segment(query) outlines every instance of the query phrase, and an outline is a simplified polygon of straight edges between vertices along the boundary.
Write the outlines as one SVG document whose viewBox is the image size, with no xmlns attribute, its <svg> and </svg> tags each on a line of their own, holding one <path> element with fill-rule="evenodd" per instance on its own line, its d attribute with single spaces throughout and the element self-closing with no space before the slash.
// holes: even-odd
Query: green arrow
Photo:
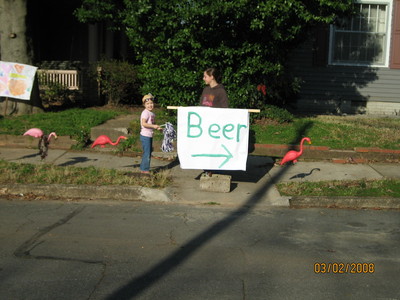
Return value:
<svg viewBox="0 0 400 300">
<path fill-rule="evenodd" d="M 193 154 L 192 157 L 224 157 L 226 158 L 219 167 L 220 168 L 230 160 L 233 156 L 227 148 L 223 145 L 221 145 L 225 150 L 228 153 L 226 154 Z"/>
</svg>

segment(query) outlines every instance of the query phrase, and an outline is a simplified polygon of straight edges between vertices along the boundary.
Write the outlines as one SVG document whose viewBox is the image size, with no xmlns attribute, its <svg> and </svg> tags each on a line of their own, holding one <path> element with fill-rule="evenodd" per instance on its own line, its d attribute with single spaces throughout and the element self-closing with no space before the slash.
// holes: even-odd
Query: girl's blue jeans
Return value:
<svg viewBox="0 0 400 300">
<path fill-rule="evenodd" d="M 143 171 L 149 171 L 150 169 L 150 164 L 152 149 L 152 138 L 140 135 L 140 141 L 141 139 L 143 153 L 142 160 L 140 166 L 140 170 Z"/>
</svg>

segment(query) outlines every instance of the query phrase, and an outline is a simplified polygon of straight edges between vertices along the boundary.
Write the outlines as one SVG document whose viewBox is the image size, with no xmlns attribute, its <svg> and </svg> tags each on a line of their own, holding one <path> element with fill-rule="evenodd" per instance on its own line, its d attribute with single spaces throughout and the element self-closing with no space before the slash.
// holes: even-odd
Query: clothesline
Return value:
<svg viewBox="0 0 400 300">
<path fill-rule="evenodd" d="M 260 113 L 260 109 L 246 109 L 251 113 Z M 178 106 L 167 106 L 167 109 L 177 109 L 180 107 Z"/>
</svg>

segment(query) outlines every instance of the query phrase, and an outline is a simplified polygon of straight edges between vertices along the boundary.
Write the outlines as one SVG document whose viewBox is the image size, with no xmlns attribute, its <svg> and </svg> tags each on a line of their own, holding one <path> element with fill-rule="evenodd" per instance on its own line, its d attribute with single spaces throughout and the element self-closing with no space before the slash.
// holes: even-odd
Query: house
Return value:
<svg viewBox="0 0 400 300">
<path fill-rule="evenodd" d="M 109 30 L 106 23 L 102 23 L 90 24 L 80 23 L 74 15 L 75 9 L 81 5 L 82 0 L 38 0 L 36 1 L 28 1 L 28 6 L 29 34 L 32 38 L 33 48 L 36 62 L 41 63 L 45 61 L 55 61 L 72 62 L 77 61 L 85 63 L 95 62 L 103 58 L 127 59 L 130 55 L 127 37 L 123 33 L 115 31 Z"/>
<path fill-rule="evenodd" d="M 309 113 L 328 113 L 367 114 L 400 115 L 400 0 L 356 0 L 357 15 L 340 19 L 332 25 L 318 28 L 313 37 L 293 52 L 290 63 L 292 73 L 302 81 L 301 90 L 296 104 L 298 112 Z M 31 2 L 29 10 L 35 22 L 32 28 L 35 54 L 39 63 L 57 61 L 71 62 L 78 61 L 87 64 L 98 61 L 103 57 L 121 59 L 131 58 L 127 37 L 122 33 L 109 31 L 105 23 L 87 24 L 79 23 L 73 15 L 74 9 L 80 5 L 80 0 L 41 0 Z M 87 89 L 96 92 L 96 87 L 91 87 Z M 52 27 L 48 24 L 58 24 Z M 49 9 L 52 13 L 48 14 Z"/>
<path fill-rule="evenodd" d="M 98 104 L 102 102 L 98 88 L 98 83 L 93 80 L 92 65 L 104 58 L 126 60 L 131 56 L 127 36 L 122 32 L 108 30 L 109 24 L 104 23 L 88 24 L 80 23 L 74 15 L 75 9 L 81 5 L 81 0 L 39 0 L 27 2 L 29 34 L 32 39 L 32 46 L 35 58 L 33 64 L 39 68 L 39 87 L 44 89 L 51 81 L 65 85 L 70 89 L 85 94 L 85 99 L 89 99 L 90 103 L 85 103 L 89 105 Z"/>
<path fill-rule="evenodd" d="M 296 104 L 298 112 L 309 113 L 330 113 L 400 115 L 400 0 L 359 0 L 356 4 L 357 14 L 351 17 L 339 19 L 335 24 L 317 29 L 313 38 L 307 41 L 293 53 L 290 64 L 293 74 L 301 80 L 302 84 L 300 93 Z"/>
</svg>

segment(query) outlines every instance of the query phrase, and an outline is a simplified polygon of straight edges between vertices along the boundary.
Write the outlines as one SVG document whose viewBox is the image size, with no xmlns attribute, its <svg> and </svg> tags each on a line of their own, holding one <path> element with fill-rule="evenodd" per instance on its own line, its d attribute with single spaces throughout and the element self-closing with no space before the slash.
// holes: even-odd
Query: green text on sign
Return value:
<svg viewBox="0 0 400 300">
<path fill-rule="evenodd" d="M 223 137 L 229 140 L 236 138 L 236 142 L 240 142 L 240 132 L 242 128 L 247 128 L 247 125 L 241 124 L 233 125 L 235 124 L 230 123 L 223 125 L 214 123 L 210 125 L 209 124 L 207 133 L 210 137 L 215 139 L 219 139 Z M 203 135 L 202 119 L 200 115 L 194 112 L 189 112 L 188 117 L 187 138 L 197 138 Z"/>
</svg>

